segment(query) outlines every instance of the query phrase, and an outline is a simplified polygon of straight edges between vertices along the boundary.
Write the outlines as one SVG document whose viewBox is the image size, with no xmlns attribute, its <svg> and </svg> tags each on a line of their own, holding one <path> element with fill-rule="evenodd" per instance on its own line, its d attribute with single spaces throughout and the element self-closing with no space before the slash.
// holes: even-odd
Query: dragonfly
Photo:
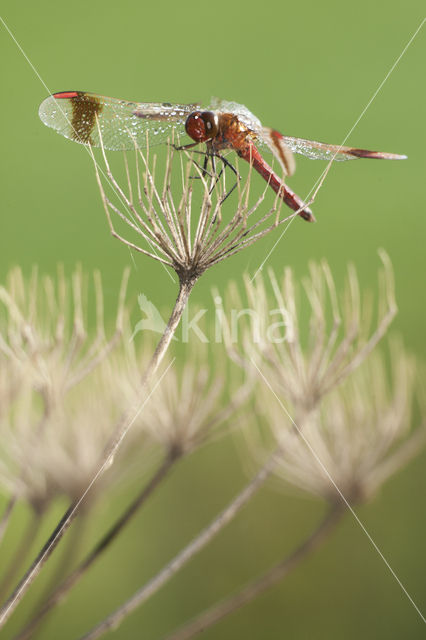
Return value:
<svg viewBox="0 0 426 640">
<path fill-rule="evenodd" d="M 206 157 L 217 157 L 232 167 L 224 158 L 221 151 L 232 150 L 241 158 L 250 164 L 289 207 L 307 221 L 315 221 L 314 215 L 306 203 L 286 184 L 285 179 L 295 172 L 294 152 L 312 159 L 335 160 L 347 160 L 361 158 L 401 160 L 408 156 L 325 143 L 282 135 L 279 131 L 262 125 L 259 119 L 244 106 L 234 102 L 214 98 L 207 107 L 199 103 L 183 104 L 174 104 L 166 102 L 133 102 L 104 96 L 89 92 L 72 90 L 52 94 L 41 103 L 39 113 L 42 122 L 63 136 L 81 144 L 112 150 L 125 150 L 137 147 L 144 148 L 187 134 L 193 142 L 176 148 L 187 150 L 205 142 Z M 271 152 L 280 166 L 283 178 L 279 176 L 266 161 L 263 156 L 264 151 Z"/>
</svg>

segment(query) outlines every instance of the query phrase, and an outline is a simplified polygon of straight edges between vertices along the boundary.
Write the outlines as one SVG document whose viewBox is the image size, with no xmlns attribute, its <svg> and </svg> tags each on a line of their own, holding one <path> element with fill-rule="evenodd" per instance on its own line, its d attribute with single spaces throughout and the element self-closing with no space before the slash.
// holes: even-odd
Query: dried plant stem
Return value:
<svg viewBox="0 0 426 640">
<path fill-rule="evenodd" d="M 0 628 L 4 625 L 25 594 L 29 587 L 40 572 L 48 558 L 56 547 L 73 520 L 74 513 L 76 512 L 76 503 L 72 503 L 65 513 L 40 551 L 31 566 L 20 581 L 17 586 L 1 608 L 0 611 Z"/>
<path fill-rule="evenodd" d="M 334 505 L 328 512 L 317 528 L 312 532 L 308 538 L 278 564 L 261 576 L 244 587 L 237 593 L 206 610 L 188 624 L 167 636 L 165 640 L 188 640 L 210 627 L 256 598 L 265 591 L 286 577 L 310 552 L 314 551 L 327 537 L 336 526 L 344 512 L 343 505 Z"/>
<path fill-rule="evenodd" d="M 207 545 L 238 513 L 265 481 L 271 472 L 276 460 L 275 452 L 268 460 L 262 468 L 224 510 L 183 549 L 155 576 L 114 612 L 85 635 L 79 640 L 94 640 L 110 630 L 117 627 L 123 619 L 152 596 L 180 570 L 184 565 Z"/>
<path fill-rule="evenodd" d="M 148 483 L 139 493 L 128 507 L 69 576 L 59 585 L 25 628 L 13 640 L 26 640 L 32 636 L 45 616 L 57 605 L 62 603 L 69 591 L 75 586 L 91 567 L 111 545 L 118 535 L 142 506 L 182 456 L 181 452 L 171 451 L 164 459 Z"/>
<path fill-rule="evenodd" d="M 136 403 L 127 410 L 122 416 L 115 427 L 113 437 L 106 447 L 100 460 L 98 468 L 95 472 L 91 483 L 81 497 L 72 503 L 62 517 L 31 565 L 0 610 L 0 628 L 2 628 L 18 605 L 41 570 L 78 514 L 79 509 L 92 485 L 104 472 L 108 468 L 128 430 L 140 411 L 147 399 L 143 399 L 144 394 L 147 390 L 147 384 L 156 371 L 164 356 L 180 320 L 190 294 L 197 280 L 196 276 L 180 277 L 180 287 L 177 299 L 167 325 L 140 384 L 140 392 Z"/>
<path fill-rule="evenodd" d="M 76 524 L 71 530 L 70 535 L 64 548 L 59 563 L 49 581 L 48 585 L 43 591 L 36 604 L 33 610 L 33 617 L 36 617 L 50 597 L 60 582 L 67 573 L 77 557 L 81 548 L 81 544 L 84 538 L 88 521 L 87 513 L 83 511 L 81 515 L 76 520 Z M 30 637 L 35 637 L 35 627 Z M 40 627 L 37 632 L 40 633 Z"/>
<path fill-rule="evenodd" d="M 188 301 L 190 294 L 197 281 L 196 277 L 187 278 L 181 279 L 179 293 L 173 310 L 163 334 L 157 346 L 153 356 L 143 376 L 143 385 L 147 382 L 156 371 L 171 341 L 182 316 L 184 310 Z"/>
<path fill-rule="evenodd" d="M 42 520 L 42 513 L 33 511 L 32 516 L 26 526 L 23 535 L 13 556 L 8 569 L 3 576 L 2 582 L 0 588 L 0 600 L 2 599 L 9 589 L 14 579 L 21 569 L 22 565 L 26 558 L 30 547 L 36 536 Z"/>
<path fill-rule="evenodd" d="M 17 501 L 16 496 L 14 496 L 7 503 L 4 511 L 0 521 L 0 542 L 2 541 L 9 522 L 11 516 Z"/>
</svg>

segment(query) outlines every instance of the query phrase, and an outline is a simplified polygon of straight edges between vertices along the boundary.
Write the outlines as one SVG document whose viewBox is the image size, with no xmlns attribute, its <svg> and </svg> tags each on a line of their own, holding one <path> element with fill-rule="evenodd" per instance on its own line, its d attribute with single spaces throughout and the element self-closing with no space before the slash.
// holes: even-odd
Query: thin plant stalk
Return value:
<svg viewBox="0 0 426 640">
<path fill-rule="evenodd" d="M 30 547 L 39 529 L 42 518 L 42 512 L 33 511 L 31 517 L 24 530 L 22 538 L 18 544 L 8 568 L 5 573 L 0 588 L 0 599 L 4 597 L 20 570 L 27 556 Z"/>
<path fill-rule="evenodd" d="M 69 539 L 64 547 L 63 552 L 58 565 L 55 569 L 51 577 L 47 586 L 38 600 L 33 610 L 33 616 L 36 617 L 39 612 L 55 590 L 57 586 L 71 567 L 78 556 L 87 526 L 88 522 L 88 513 L 83 512 L 77 520 L 74 528 L 72 528 Z M 35 633 L 33 632 L 32 637 L 35 638 Z M 38 633 L 40 633 L 40 628 L 37 629 Z"/>
<path fill-rule="evenodd" d="M 0 544 L 2 541 L 4 536 L 12 514 L 17 501 L 16 496 L 13 496 L 7 503 L 2 516 L 0 520 Z"/>
<path fill-rule="evenodd" d="M 146 384 L 155 372 L 164 356 L 177 328 L 189 298 L 191 292 L 197 280 L 196 278 L 189 278 L 180 281 L 180 287 L 178 296 L 173 310 L 163 334 L 158 343 L 156 349 L 143 377 L 142 384 Z"/>
<path fill-rule="evenodd" d="M 127 508 L 74 570 L 54 591 L 25 628 L 13 640 L 25 640 L 33 636 L 34 632 L 47 614 L 57 605 L 63 602 L 67 594 L 80 580 L 97 560 L 108 550 L 115 539 L 154 491 L 169 473 L 174 465 L 181 459 L 183 452 L 175 450 L 169 452 L 148 483 L 136 497 Z"/>
<path fill-rule="evenodd" d="M 141 399 L 148 390 L 148 383 L 158 368 L 165 354 L 178 325 L 191 292 L 196 282 L 196 277 L 180 278 L 180 287 L 178 296 L 169 320 L 141 382 L 137 402 L 126 411 L 119 420 L 114 429 L 113 436 L 104 451 L 91 483 L 79 500 L 73 501 L 60 520 L 31 565 L 0 610 L 0 628 L 2 628 L 18 605 L 41 570 L 78 514 L 82 503 L 94 482 L 101 476 L 110 465 L 119 447 L 127 432 L 148 399 L 150 394 L 143 400 Z"/>
<path fill-rule="evenodd" d="M 194 619 L 179 629 L 166 636 L 164 640 L 188 640 L 193 637 L 218 623 L 222 619 L 231 614 L 255 599 L 264 592 L 282 580 L 310 553 L 314 551 L 326 540 L 338 523 L 344 512 L 342 504 L 337 504 L 328 510 L 324 518 L 309 536 L 289 555 L 271 569 L 245 586 L 237 593 L 207 609 Z"/>
<path fill-rule="evenodd" d="M 216 516 L 210 524 L 206 527 L 184 548 L 155 576 L 114 612 L 85 635 L 79 640 L 94 640 L 112 629 L 117 627 L 124 618 L 150 598 L 194 557 L 198 553 L 238 514 L 241 509 L 253 496 L 269 476 L 276 462 L 276 453 L 274 453 L 260 470 L 245 487 L 229 504 L 223 511 Z"/>
</svg>

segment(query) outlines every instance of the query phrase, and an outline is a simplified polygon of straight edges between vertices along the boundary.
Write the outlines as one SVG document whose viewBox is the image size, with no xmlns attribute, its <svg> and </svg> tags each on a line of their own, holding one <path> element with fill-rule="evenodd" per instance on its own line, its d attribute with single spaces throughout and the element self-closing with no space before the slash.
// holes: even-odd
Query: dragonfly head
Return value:
<svg viewBox="0 0 426 640">
<path fill-rule="evenodd" d="M 205 142 L 215 137 L 219 132 L 219 119 L 217 113 L 210 111 L 193 111 L 187 118 L 185 124 L 185 129 L 188 135 L 196 142 Z"/>
</svg>

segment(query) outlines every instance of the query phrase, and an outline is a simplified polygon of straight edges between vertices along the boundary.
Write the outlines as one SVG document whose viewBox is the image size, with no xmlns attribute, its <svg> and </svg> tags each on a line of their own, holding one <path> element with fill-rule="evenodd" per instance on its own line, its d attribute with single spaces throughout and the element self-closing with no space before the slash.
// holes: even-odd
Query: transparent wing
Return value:
<svg viewBox="0 0 426 640">
<path fill-rule="evenodd" d="M 329 160 L 334 159 L 338 161 L 348 160 L 358 158 L 387 159 L 406 159 L 407 156 L 390 153 L 369 150 L 323 143 L 294 137 L 282 136 L 284 143 L 294 152 L 300 154 L 312 159 L 320 159 Z"/>
<path fill-rule="evenodd" d="M 264 148 L 267 148 L 275 156 L 282 168 L 285 176 L 291 176 L 295 172 L 296 164 L 292 151 L 287 143 L 285 138 L 277 131 L 266 127 L 262 127 L 261 131 L 258 132 L 258 137 Z"/>
<path fill-rule="evenodd" d="M 89 144 L 93 146 L 101 146 L 101 139 L 105 149 L 112 150 L 132 149 L 136 144 L 141 147 L 146 147 L 148 141 L 150 145 L 162 143 L 171 137 L 174 131 L 177 136 L 185 133 L 184 124 L 189 113 L 198 108 L 198 104 L 185 105 L 165 103 L 139 103 L 116 99 L 81 91 L 68 91 L 51 95 L 42 102 L 39 109 L 39 115 L 44 124 L 52 128 L 65 137 L 82 144 Z"/>
<path fill-rule="evenodd" d="M 212 97 L 209 109 L 216 110 L 225 113 L 232 113 L 237 116 L 242 123 L 256 133 L 260 132 L 262 128 L 260 120 L 253 114 L 246 107 L 235 102 L 223 100 L 218 98 Z"/>
<path fill-rule="evenodd" d="M 262 126 L 261 121 L 243 105 L 230 101 L 223 100 L 218 98 L 212 98 L 210 108 L 225 113 L 231 113 L 238 117 L 238 120 L 249 129 L 253 133 L 253 137 L 261 149 L 271 151 L 283 169 L 284 175 L 288 176 L 293 174 L 295 170 L 295 163 L 293 155 L 291 151 L 286 144 L 282 135 L 278 132 Z"/>
</svg>

